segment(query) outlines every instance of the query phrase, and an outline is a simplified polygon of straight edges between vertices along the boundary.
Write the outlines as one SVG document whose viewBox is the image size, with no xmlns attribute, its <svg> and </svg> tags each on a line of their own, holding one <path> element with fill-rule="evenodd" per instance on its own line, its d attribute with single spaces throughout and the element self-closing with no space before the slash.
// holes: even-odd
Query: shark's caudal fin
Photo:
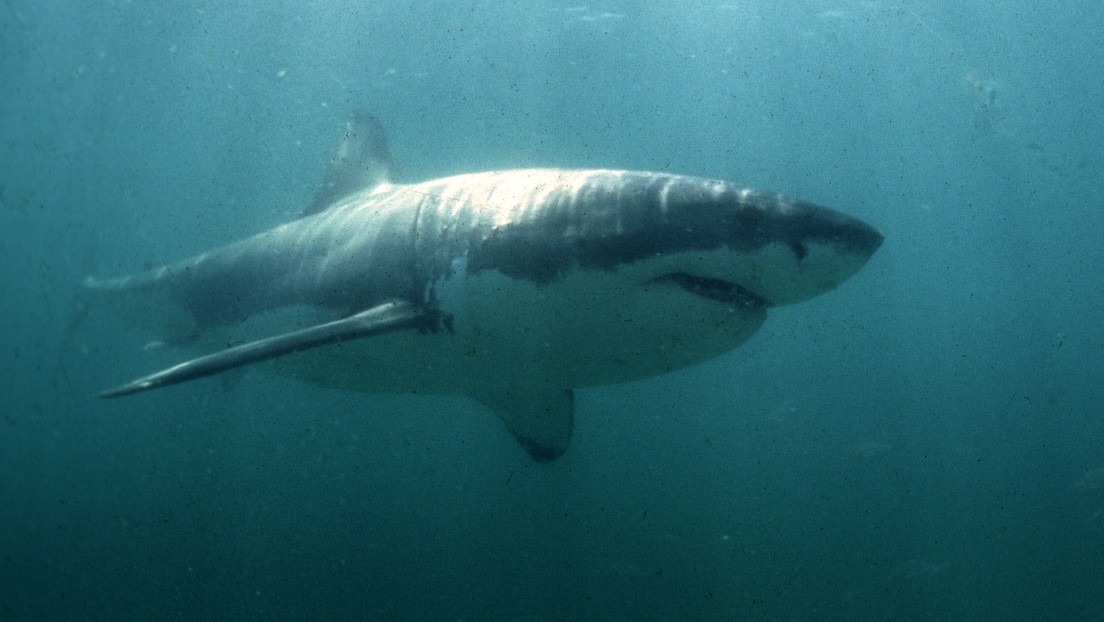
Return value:
<svg viewBox="0 0 1104 622">
<path fill-rule="evenodd" d="M 123 318 L 125 323 L 141 330 L 158 342 L 169 343 L 183 343 L 193 340 L 200 331 L 194 315 L 186 306 L 180 305 L 175 291 L 176 279 L 165 278 L 161 269 L 123 277 L 107 278 L 86 277 L 82 282 L 82 296 L 88 306 L 110 308 L 114 314 Z"/>
<path fill-rule="evenodd" d="M 434 319 L 410 303 L 402 302 L 388 302 L 347 318 L 244 344 L 184 362 L 102 393 L 100 397 L 109 398 L 118 397 L 200 378 L 292 353 L 354 339 L 364 338 L 404 328 L 423 327 Z"/>
<path fill-rule="evenodd" d="M 306 216 L 324 211 L 344 197 L 391 182 L 394 168 L 384 129 L 377 119 L 363 110 L 356 110 L 351 114 L 322 184 L 312 202 L 301 216 Z"/>
</svg>

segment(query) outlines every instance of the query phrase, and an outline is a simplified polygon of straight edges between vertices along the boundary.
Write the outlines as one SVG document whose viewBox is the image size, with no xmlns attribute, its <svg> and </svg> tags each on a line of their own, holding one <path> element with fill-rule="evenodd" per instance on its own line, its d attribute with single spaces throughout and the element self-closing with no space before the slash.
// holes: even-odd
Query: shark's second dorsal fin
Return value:
<svg viewBox="0 0 1104 622">
<path fill-rule="evenodd" d="M 385 133 L 381 124 L 375 117 L 362 110 L 354 110 L 345 126 L 345 130 L 330 164 L 322 184 L 312 202 L 301 216 L 306 216 L 324 211 L 344 197 L 392 181 L 393 164 Z"/>
</svg>

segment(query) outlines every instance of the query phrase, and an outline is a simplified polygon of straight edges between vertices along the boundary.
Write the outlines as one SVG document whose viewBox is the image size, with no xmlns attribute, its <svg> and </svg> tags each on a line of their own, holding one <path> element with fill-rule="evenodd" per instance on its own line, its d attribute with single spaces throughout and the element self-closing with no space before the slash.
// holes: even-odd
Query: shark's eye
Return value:
<svg viewBox="0 0 1104 622">
<path fill-rule="evenodd" d="M 800 263 L 803 259 L 807 256 L 808 252 L 807 248 L 803 244 L 796 242 L 790 243 L 791 249 Z"/>
</svg>

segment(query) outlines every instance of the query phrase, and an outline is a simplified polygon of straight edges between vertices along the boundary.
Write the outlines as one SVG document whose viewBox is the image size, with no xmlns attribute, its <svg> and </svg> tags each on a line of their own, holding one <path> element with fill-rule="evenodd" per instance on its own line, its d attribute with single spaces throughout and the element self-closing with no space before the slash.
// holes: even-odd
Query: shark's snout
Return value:
<svg viewBox="0 0 1104 622">
<path fill-rule="evenodd" d="M 774 306 L 791 304 L 804 301 L 834 289 L 859 271 L 880 247 L 885 238 L 877 229 L 865 222 L 832 209 L 806 202 L 790 203 L 780 199 L 777 205 L 764 207 L 762 245 L 747 252 L 732 280 Z"/>
<path fill-rule="evenodd" d="M 846 222 L 843 226 L 847 232 L 842 237 L 849 251 L 869 259 L 880 247 L 884 241 L 884 235 L 877 229 L 861 220 L 844 215 Z"/>
</svg>

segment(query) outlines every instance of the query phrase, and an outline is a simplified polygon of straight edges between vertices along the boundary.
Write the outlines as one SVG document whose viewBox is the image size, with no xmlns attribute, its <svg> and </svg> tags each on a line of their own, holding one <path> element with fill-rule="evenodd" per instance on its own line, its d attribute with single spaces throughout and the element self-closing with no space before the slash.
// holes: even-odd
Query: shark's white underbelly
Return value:
<svg viewBox="0 0 1104 622">
<path fill-rule="evenodd" d="M 547 285 L 509 277 L 490 269 L 471 276 L 459 270 L 437 288 L 439 306 L 450 320 L 439 332 L 398 331 L 366 340 L 355 340 L 286 356 L 268 363 L 275 371 L 326 386 L 368 392 L 462 393 L 477 396 L 504 384 L 536 380 L 545 385 L 572 388 L 623 382 L 661 374 L 719 356 L 746 341 L 765 320 L 765 309 L 740 309 L 714 300 L 684 295 L 673 282 L 650 282 L 655 267 L 624 267 L 619 274 L 612 271 L 575 271 Z M 639 269 L 640 275 L 628 275 L 622 271 Z"/>
</svg>

